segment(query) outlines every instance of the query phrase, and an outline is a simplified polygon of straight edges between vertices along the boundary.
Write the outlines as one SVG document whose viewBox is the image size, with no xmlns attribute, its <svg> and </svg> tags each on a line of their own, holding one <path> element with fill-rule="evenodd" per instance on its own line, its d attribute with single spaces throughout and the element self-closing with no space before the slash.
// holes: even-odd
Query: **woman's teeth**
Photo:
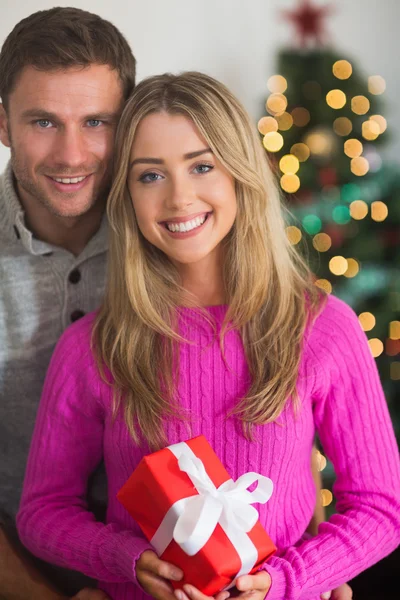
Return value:
<svg viewBox="0 0 400 600">
<path fill-rule="evenodd" d="M 166 223 L 167 229 L 172 232 L 187 232 L 192 230 L 202 225 L 206 219 L 206 215 L 195 218 L 191 220 L 186 222 L 176 223 Z"/>
</svg>

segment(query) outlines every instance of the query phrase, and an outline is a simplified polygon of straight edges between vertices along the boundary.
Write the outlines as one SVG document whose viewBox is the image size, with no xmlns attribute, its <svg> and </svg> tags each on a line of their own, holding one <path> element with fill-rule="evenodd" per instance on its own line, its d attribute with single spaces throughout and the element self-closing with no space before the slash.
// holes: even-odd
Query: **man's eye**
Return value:
<svg viewBox="0 0 400 600">
<path fill-rule="evenodd" d="M 52 125 L 51 121 L 50 121 L 46 119 L 41 119 L 36 121 L 37 125 L 41 128 L 48 128 Z"/>
<path fill-rule="evenodd" d="M 99 127 L 99 125 L 103 122 L 97 119 L 91 119 L 87 121 L 88 126 L 91 127 L 95 128 Z"/>
<path fill-rule="evenodd" d="M 213 165 L 201 163 L 201 164 L 196 165 L 196 166 L 194 169 L 196 172 L 201 174 L 206 173 L 212 170 L 213 169 Z"/>
</svg>

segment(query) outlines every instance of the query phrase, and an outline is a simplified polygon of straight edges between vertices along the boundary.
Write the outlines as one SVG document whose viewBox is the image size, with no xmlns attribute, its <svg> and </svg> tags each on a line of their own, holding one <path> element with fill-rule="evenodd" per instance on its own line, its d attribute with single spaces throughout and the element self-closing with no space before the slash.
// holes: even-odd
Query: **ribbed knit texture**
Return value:
<svg viewBox="0 0 400 600">
<path fill-rule="evenodd" d="M 395 549 L 400 541 L 400 472 L 396 441 L 374 361 L 356 316 L 349 307 L 331 296 L 312 329 L 306 336 L 298 382 L 301 407 L 296 417 L 290 401 L 276 423 L 256 427 L 254 441 L 245 440 L 239 420 L 226 416 L 248 389 L 249 375 L 240 338 L 236 331 L 227 335 L 225 364 L 210 326 L 188 309 L 183 311 L 181 331 L 194 344 L 182 344 L 178 402 L 192 414 L 190 424 L 174 421 L 167 424 L 168 443 L 175 443 L 204 433 L 234 480 L 247 471 L 255 471 L 271 477 L 275 490 L 269 502 L 258 507 L 261 522 L 277 546 L 278 552 L 264 567 L 272 576 L 272 586 L 267 596 L 268 600 L 317 600 L 321 592 L 329 590 L 350 579 Z M 143 550 L 149 547 L 139 528 L 116 499 L 117 492 L 149 449 L 135 446 L 121 417 L 113 422 L 111 408 L 112 392 L 99 378 L 89 344 L 93 318 L 92 314 L 74 324 L 62 336 L 51 362 L 40 407 L 30 454 L 18 524 L 21 539 L 32 552 L 47 560 L 79 570 L 99 580 L 102 588 L 115 600 L 141 599 L 147 597 L 135 583 L 135 563 Z M 325 452 L 334 464 L 337 478 L 333 491 L 337 501 L 337 514 L 320 526 L 318 536 L 312 539 L 302 538 L 312 516 L 315 504 L 315 490 L 310 465 L 315 430 L 319 435 Z M 104 455 L 108 477 L 109 502 L 106 526 L 96 522 L 86 508 L 84 498 L 88 477 Z M 220 327 L 226 307 L 210 307 L 209 311 Z"/>
</svg>

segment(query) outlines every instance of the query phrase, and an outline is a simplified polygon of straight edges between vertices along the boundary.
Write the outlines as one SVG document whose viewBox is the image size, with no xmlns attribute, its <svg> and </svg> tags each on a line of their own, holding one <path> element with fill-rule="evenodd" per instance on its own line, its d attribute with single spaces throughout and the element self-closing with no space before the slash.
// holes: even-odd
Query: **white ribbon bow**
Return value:
<svg viewBox="0 0 400 600">
<path fill-rule="evenodd" d="M 183 454 L 178 459 L 179 468 L 188 475 L 198 491 L 199 495 L 187 498 L 182 512 L 178 518 L 173 533 L 173 538 L 189 556 L 196 554 L 207 542 L 212 535 L 218 522 L 225 529 L 235 529 L 246 534 L 252 529 L 258 520 L 258 511 L 250 504 L 257 503 L 266 503 L 271 496 L 273 488 L 272 480 L 256 473 L 250 472 L 242 475 L 235 483 L 231 478 L 217 488 L 208 475 L 200 458 Z M 249 492 L 247 488 L 257 481 L 258 485 L 254 492 Z"/>
<path fill-rule="evenodd" d="M 252 503 L 266 503 L 272 495 L 273 483 L 268 477 L 252 472 L 243 474 L 235 483 L 231 478 L 217 488 L 208 475 L 202 461 L 197 457 L 186 443 L 182 442 L 167 447 L 177 458 L 180 469 L 188 475 L 199 494 L 185 498 L 173 503 L 150 542 L 160 557 L 173 538 L 188 556 L 193 556 L 207 543 L 219 523 L 238 554 L 241 562 L 241 568 L 236 577 L 249 572 L 257 561 L 258 551 L 247 534 L 258 521 L 258 512 Z M 258 487 L 250 493 L 247 488 L 257 481 Z"/>
</svg>

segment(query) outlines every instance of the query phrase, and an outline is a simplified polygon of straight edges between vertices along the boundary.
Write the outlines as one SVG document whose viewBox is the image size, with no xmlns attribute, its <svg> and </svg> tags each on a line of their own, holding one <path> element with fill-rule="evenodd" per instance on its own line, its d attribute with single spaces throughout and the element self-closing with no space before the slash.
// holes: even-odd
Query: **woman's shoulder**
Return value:
<svg viewBox="0 0 400 600">
<path fill-rule="evenodd" d="M 347 324 L 357 322 L 358 326 L 360 326 L 356 314 L 349 304 L 330 293 L 326 298 L 326 299 L 315 320 L 314 325 L 317 331 L 326 328 L 335 330 L 340 329 Z"/>
<path fill-rule="evenodd" d="M 326 298 L 319 312 L 314 320 L 307 329 L 306 336 L 306 348 L 317 348 L 319 352 L 326 354 L 326 351 L 330 354 L 340 351 L 340 348 L 344 348 L 350 344 L 358 344 L 366 337 L 362 330 L 357 316 L 353 309 L 345 302 L 334 295 L 330 294 Z"/>
<path fill-rule="evenodd" d="M 62 354 L 66 360 L 71 361 L 83 360 L 87 357 L 92 357 L 92 353 L 91 349 L 92 343 L 92 334 L 94 322 L 97 315 L 97 311 L 95 311 L 87 314 L 66 328 L 59 339 L 54 353 L 59 355 Z"/>
</svg>

